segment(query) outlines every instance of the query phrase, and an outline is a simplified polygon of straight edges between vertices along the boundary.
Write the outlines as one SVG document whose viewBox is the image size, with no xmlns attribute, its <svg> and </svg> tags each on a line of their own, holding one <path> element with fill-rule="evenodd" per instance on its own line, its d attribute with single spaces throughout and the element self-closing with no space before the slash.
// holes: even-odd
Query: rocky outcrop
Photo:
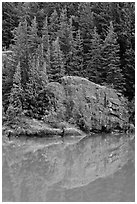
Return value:
<svg viewBox="0 0 137 204">
<path fill-rule="evenodd" d="M 5 129 L 3 134 L 8 136 L 10 140 L 10 136 L 41 137 L 45 137 L 57 135 L 60 136 L 65 136 L 72 135 L 79 136 L 83 136 L 86 134 L 83 132 L 110 132 L 115 129 L 120 130 L 127 130 L 131 129 L 133 133 L 134 129 L 128 122 L 128 113 L 126 107 L 126 102 L 122 95 L 114 90 L 96 84 L 84 78 L 68 76 L 62 78 L 60 83 L 54 82 L 49 83 L 45 88 L 45 90 L 52 98 L 52 102 L 49 100 L 48 110 L 43 119 L 43 121 L 32 119 L 25 117 L 19 118 L 18 122 L 14 124 L 14 122 L 10 129 L 9 126 Z"/>
<path fill-rule="evenodd" d="M 84 78 L 71 76 L 66 76 L 61 79 L 61 83 L 52 82 L 47 85 L 46 89 L 51 92 L 54 96 L 55 103 L 53 109 L 54 109 L 53 114 L 47 115 L 47 121 L 52 120 L 53 117 L 55 121 L 66 121 L 69 123 L 75 124 L 85 131 L 108 131 L 116 128 L 119 129 L 125 129 L 128 123 L 128 113 L 126 107 L 126 102 L 122 95 L 115 90 L 102 86 L 96 84 Z"/>
</svg>

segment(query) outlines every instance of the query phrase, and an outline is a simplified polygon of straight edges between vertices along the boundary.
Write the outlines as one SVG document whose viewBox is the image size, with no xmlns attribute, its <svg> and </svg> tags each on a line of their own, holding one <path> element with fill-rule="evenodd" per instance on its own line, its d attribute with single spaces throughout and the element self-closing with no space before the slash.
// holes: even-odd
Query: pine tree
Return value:
<svg viewBox="0 0 137 204">
<path fill-rule="evenodd" d="M 124 89 L 125 87 L 124 94 L 130 101 L 135 95 L 135 3 L 133 2 L 124 2 L 126 3 L 123 3 L 121 14 L 122 12 L 121 25 L 121 29 L 119 35 L 120 43 L 122 48 L 121 51 L 121 67 L 125 80 L 125 82 Z"/>
<path fill-rule="evenodd" d="M 43 83 L 40 72 L 40 62 L 39 55 L 34 55 L 30 54 L 29 57 L 29 79 L 26 85 L 25 91 L 25 95 L 24 97 L 25 99 L 23 105 L 24 109 L 27 111 L 27 115 L 30 116 L 34 117 L 37 112 L 38 105 L 37 102 L 37 98 L 39 93 L 43 88 Z"/>
<path fill-rule="evenodd" d="M 48 82 L 47 67 L 47 64 L 45 60 L 43 63 L 43 65 L 42 70 L 40 74 L 41 74 L 42 84 L 42 85 L 44 89 L 47 84 Z"/>
<path fill-rule="evenodd" d="M 79 5 L 78 11 L 79 15 L 79 19 L 78 21 L 80 29 L 82 32 L 83 37 L 84 39 L 89 38 L 91 37 L 94 26 L 94 21 L 93 12 L 91 11 L 90 2 L 81 2 Z"/>
<path fill-rule="evenodd" d="M 99 35 L 98 35 L 96 27 L 95 26 L 94 31 L 92 35 L 92 38 L 90 42 L 90 48 L 89 52 L 85 55 L 86 63 L 86 68 L 87 76 L 89 79 L 90 80 L 96 83 L 101 83 L 101 66 L 102 68 L 101 61 L 102 44 L 102 41 Z"/>
<path fill-rule="evenodd" d="M 49 19 L 49 24 L 50 22 L 49 27 L 49 28 L 50 42 L 51 42 L 56 40 L 58 31 L 59 29 L 59 19 L 58 14 L 56 10 L 56 8 L 53 13 L 51 15 Z"/>
<path fill-rule="evenodd" d="M 19 62 L 16 69 L 13 80 L 13 87 L 12 87 L 10 96 L 9 101 L 9 106 L 6 113 L 8 115 L 8 119 L 11 120 L 12 120 L 18 116 L 20 116 L 22 113 L 22 98 L 23 90 L 21 84 L 21 75 L 20 62 Z"/>
<path fill-rule="evenodd" d="M 17 10 L 15 4 L 15 2 L 2 2 L 2 47 L 10 48 L 9 47 L 9 46 L 12 42 L 13 36 L 11 31 L 16 27 L 18 26 L 18 15 Z"/>
<path fill-rule="evenodd" d="M 31 27 L 30 25 L 28 29 L 27 39 L 28 37 L 29 49 L 30 54 L 31 53 L 35 53 L 36 48 L 37 50 L 38 43 L 38 39 L 39 41 L 37 33 L 38 31 L 36 18 L 35 16 L 31 23 Z"/>
<path fill-rule="evenodd" d="M 81 35 L 81 31 L 79 29 L 76 34 L 75 42 L 77 43 L 75 43 L 76 47 L 76 55 L 74 55 L 75 63 L 77 71 L 79 76 L 85 77 L 85 73 L 86 74 L 84 69 L 83 68 L 84 63 L 83 60 L 83 51 L 84 53 L 83 48 L 83 40 Z"/>
<path fill-rule="evenodd" d="M 13 60 L 15 63 L 15 67 L 17 66 L 17 62 L 20 61 L 20 65 L 22 78 L 22 86 L 24 87 L 28 79 L 28 58 L 29 52 L 28 37 L 27 28 L 28 28 L 26 19 L 24 20 L 19 23 L 18 27 L 14 29 L 13 33 L 14 37 L 14 43 L 11 47 L 11 49 L 13 52 Z"/>
<path fill-rule="evenodd" d="M 48 79 L 47 70 L 50 69 L 50 39 L 48 26 L 47 17 L 46 18 L 44 22 L 43 30 L 42 35 L 42 42 L 40 46 L 41 49 L 39 50 L 41 50 L 39 54 L 42 64 L 41 62 L 42 71 L 41 69 L 41 74 L 43 86 L 44 86 L 48 83 Z"/>
<path fill-rule="evenodd" d="M 123 91 L 122 88 L 123 90 L 124 81 L 121 69 L 120 68 L 120 59 L 119 54 L 120 50 L 119 45 L 117 41 L 117 36 L 115 32 L 114 31 L 113 24 L 111 21 L 110 24 L 109 28 L 108 33 L 104 42 L 103 51 L 103 56 L 102 60 L 103 72 L 102 76 L 104 81 L 105 82 L 114 88 L 118 89 L 120 92 L 120 90 Z"/>
<path fill-rule="evenodd" d="M 63 8 L 61 13 L 60 16 L 60 27 L 58 33 L 58 35 L 60 39 L 60 45 L 61 49 L 63 52 L 65 56 L 66 56 L 69 51 L 69 39 L 68 41 L 69 35 L 69 28 L 67 15 L 67 11 L 66 7 L 64 8 Z"/>
<path fill-rule="evenodd" d="M 27 28 L 27 21 L 25 20 L 23 21 L 21 21 L 18 26 L 18 27 L 14 29 L 12 33 L 13 33 L 14 37 L 13 42 L 14 40 L 14 45 L 12 45 L 12 49 L 15 54 L 17 62 L 19 60 L 21 60 L 26 53 L 27 48 L 28 44 Z"/>
<path fill-rule="evenodd" d="M 67 69 L 67 73 L 69 73 L 69 75 L 81 76 L 84 77 L 84 73 L 85 75 L 83 68 L 83 42 L 81 38 L 80 30 L 79 29 L 76 33 L 75 31 L 75 39 L 73 35 L 73 30 L 71 30 L 70 33 L 69 41 L 70 45 L 70 50 L 68 54 Z"/>
<path fill-rule="evenodd" d="M 101 37 L 102 39 L 106 39 L 105 38 L 107 34 L 107 29 L 109 25 L 109 23 L 112 19 L 112 9 L 110 9 L 114 7 L 113 5 L 112 7 L 110 6 L 114 3 L 113 2 L 109 3 L 111 2 L 97 2 L 93 3 L 91 10 L 92 10 L 94 18 L 94 24 L 96 27 L 98 31 L 98 33 Z"/>
<path fill-rule="evenodd" d="M 74 69 L 74 65 L 73 67 L 74 63 L 73 60 L 75 52 L 75 46 L 74 35 L 73 37 L 74 33 L 72 25 L 72 16 L 69 20 L 69 24 L 67 26 L 67 32 L 68 36 L 66 36 L 66 39 L 68 43 L 68 51 L 65 56 L 65 70 L 67 75 L 74 75 L 73 73 Z"/>
<path fill-rule="evenodd" d="M 38 47 L 36 54 L 36 63 L 37 61 L 36 66 L 36 70 L 38 71 L 40 79 L 41 79 L 41 86 L 44 88 L 48 82 L 47 68 L 49 68 L 49 64 L 47 63 L 49 63 L 47 54 L 48 50 L 45 52 L 45 53 L 44 55 L 44 50 L 43 41 Z"/>
<path fill-rule="evenodd" d="M 53 41 L 52 45 L 51 56 L 51 67 L 49 71 L 48 69 L 48 76 L 50 81 L 59 81 L 59 79 L 63 76 L 64 76 L 65 71 L 64 68 L 64 63 L 63 54 L 60 48 L 59 39 L 59 37 L 56 37 L 58 38 L 54 41 Z"/>
<path fill-rule="evenodd" d="M 49 33 L 48 28 L 47 16 L 45 19 L 43 28 L 42 33 L 42 37 L 43 49 L 44 55 L 46 53 L 49 47 L 49 34 L 48 31 Z"/>
<path fill-rule="evenodd" d="M 130 45 L 129 48 L 126 50 L 125 55 L 125 67 L 124 65 L 123 69 L 125 80 L 124 88 L 125 88 L 124 92 L 125 96 L 128 96 L 128 99 L 131 101 L 133 98 L 135 94 L 135 52 L 131 47 Z"/>
<path fill-rule="evenodd" d="M 51 46 L 49 46 L 47 51 L 46 54 L 46 61 L 45 59 L 46 63 L 46 66 L 47 74 L 48 72 L 51 68 Z"/>
</svg>

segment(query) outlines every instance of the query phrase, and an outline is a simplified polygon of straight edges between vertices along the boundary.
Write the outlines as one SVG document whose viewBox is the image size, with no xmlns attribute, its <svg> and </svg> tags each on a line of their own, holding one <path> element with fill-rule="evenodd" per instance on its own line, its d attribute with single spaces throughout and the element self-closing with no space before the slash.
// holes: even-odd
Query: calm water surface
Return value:
<svg viewBox="0 0 137 204">
<path fill-rule="evenodd" d="M 40 202 L 44 201 L 51 202 L 70 202 L 88 202 L 86 201 L 95 202 L 127 202 L 125 201 L 131 202 L 135 200 L 135 170 L 134 166 L 135 162 L 134 153 L 134 135 L 95 135 L 93 136 L 89 135 L 84 138 L 66 137 L 63 142 L 60 138 L 38 139 L 33 140 L 19 139 L 15 139 L 9 142 L 8 141 L 3 143 L 3 172 L 2 193 L 3 201 L 20 202 Z"/>
</svg>

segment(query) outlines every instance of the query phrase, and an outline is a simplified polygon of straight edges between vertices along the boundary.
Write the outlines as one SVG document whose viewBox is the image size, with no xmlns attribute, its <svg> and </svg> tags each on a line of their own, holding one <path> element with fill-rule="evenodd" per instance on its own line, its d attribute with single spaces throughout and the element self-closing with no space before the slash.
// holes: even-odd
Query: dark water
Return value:
<svg viewBox="0 0 137 204">
<path fill-rule="evenodd" d="M 63 143 L 60 138 L 50 139 L 38 139 L 25 141 L 25 139 L 12 141 L 3 143 L 3 172 L 2 193 L 3 201 L 21 202 L 37 202 L 48 201 L 57 202 L 62 201 L 69 202 L 88 202 L 86 201 L 95 202 L 127 202 L 131 202 L 135 200 L 135 188 L 134 147 L 134 136 L 118 135 L 101 135 L 95 136 L 94 137 L 88 136 L 82 139 L 73 137 L 65 138 Z"/>
</svg>

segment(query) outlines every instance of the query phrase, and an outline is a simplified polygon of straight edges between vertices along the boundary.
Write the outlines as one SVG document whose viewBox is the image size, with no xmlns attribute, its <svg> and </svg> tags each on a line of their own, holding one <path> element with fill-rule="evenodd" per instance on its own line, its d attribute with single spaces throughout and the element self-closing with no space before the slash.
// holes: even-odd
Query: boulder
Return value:
<svg viewBox="0 0 137 204">
<path fill-rule="evenodd" d="M 54 118 L 55 121 L 66 121 L 69 123 L 75 124 L 85 131 L 100 131 L 104 130 L 108 131 L 116 128 L 120 129 L 124 129 L 127 124 L 129 119 L 128 116 L 128 112 L 126 106 L 126 101 L 122 94 L 118 93 L 116 90 L 108 88 L 104 86 L 101 86 L 90 81 L 84 78 L 73 76 L 66 76 L 62 78 L 60 83 L 51 82 L 47 85 L 46 89 L 53 93 L 55 97 Z"/>
</svg>

